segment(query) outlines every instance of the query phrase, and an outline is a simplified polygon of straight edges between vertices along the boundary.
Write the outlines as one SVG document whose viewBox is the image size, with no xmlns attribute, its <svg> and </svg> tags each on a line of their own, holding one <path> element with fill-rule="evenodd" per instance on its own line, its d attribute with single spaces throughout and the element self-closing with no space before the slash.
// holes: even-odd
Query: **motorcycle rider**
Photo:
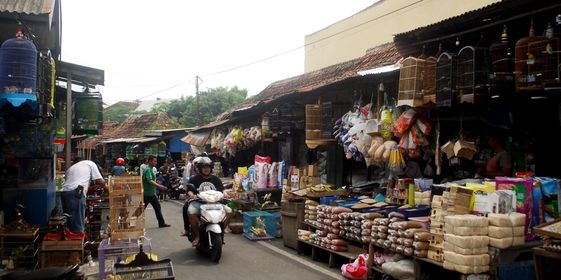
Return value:
<svg viewBox="0 0 561 280">
<path fill-rule="evenodd" d="M 112 169 L 112 175 L 115 176 L 120 176 L 125 173 L 126 170 L 124 164 L 125 166 L 125 160 L 122 158 L 117 158 L 116 160 L 116 164 Z"/>
<path fill-rule="evenodd" d="M 183 209 L 184 226 L 185 230 L 181 235 L 187 235 L 188 225 L 191 225 L 194 234 L 194 238 L 192 244 L 193 248 L 197 246 L 200 240 L 199 218 L 201 202 L 197 201 L 197 194 L 202 191 L 210 190 L 214 190 L 222 192 L 225 190 L 221 180 L 217 176 L 212 175 L 213 163 L 208 157 L 202 157 L 195 160 L 196 162 L 196 170 L 198 174 L 190 178 L 190 183 L 193 185 L 189 185 L 187 193 L 188 197 L 188 208 L 186 203 Z M 232 211 L 228 206 L 224 205 L 224 209 L 226 213 L 226 225 L 228 225 L 230 220 L 230 215 Z"/>
</svg>

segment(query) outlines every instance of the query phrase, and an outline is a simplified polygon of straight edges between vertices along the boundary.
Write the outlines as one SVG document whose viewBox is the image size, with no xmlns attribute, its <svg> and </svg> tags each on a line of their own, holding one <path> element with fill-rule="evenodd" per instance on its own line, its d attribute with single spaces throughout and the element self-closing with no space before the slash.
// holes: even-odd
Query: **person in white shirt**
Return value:
<svg viewBox="0 0 561 280">
<path fill-rule="evenodd" d="M 143 163 L 141 164 L 139 168 L 139 172 L 140 176 L 143 176 L 145 168 L 148 167 L 148 159 L 147 157 L 143 159 Z"/>
<path fill-rule="evenodd" d="M 188 162 L 186 166 L 185 165 L 184 173 L 183 171 L 184 178 L 183 182 L 188 183 L 190 178 L 193 174 L 192 175 L 193 167 L 193 161 L 194 157 L 190 157 Z"/>
<path fill-rule="evenodd" d="M 106 188 L 105 182 L 96 164 L 89 160 L 78 161 L 66 171 L 65 182 L 62 187 L 61 198 L 63 212 L 69 214 L 67 225 L 68 229 L 73 232 L 84 232 L 84 226 L 86 203 L 86 196 L 90 183 L 92 180 L 104 188 Z"/>
</svg>

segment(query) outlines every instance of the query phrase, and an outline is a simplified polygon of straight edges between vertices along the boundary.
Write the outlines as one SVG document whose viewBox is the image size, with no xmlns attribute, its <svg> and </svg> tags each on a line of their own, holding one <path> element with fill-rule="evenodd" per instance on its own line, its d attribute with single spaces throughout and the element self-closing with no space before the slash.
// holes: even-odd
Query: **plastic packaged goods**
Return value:
<svg viewBox="0 0 561 280">
<path fill-rule="evenodd" d="M 526 215 L 521 213 L 500 214 L 490 213 L 488 215 L 489 225 L 493 226 L 504 227 L 516 227 L 523 226 L 525 225 L 525 221 Z"/>
<path fill-rule="evenodd" d="M 417 257 L 426 258 L 428 254 L 428 250 L 419 250 L 415 249 L 414 251 L 414 255 Z"/>
<path fill-rule="evenodd" d="M 414 262 L 408 259 L 404 259 L 396 262 L 385 262 L 382 266 L 382 270 L 391 276 L 396 279 L 415 279 Z"/>
<path fill-rule="evenodd" d="M 470 255 L 487 254 L 488 252 L 488 246 L 483 246 L 483 247 L 467 249 L 456 246 L 449 242 L 445 241 L 443 244 L 443 248 L 444 250 L 453 252 L 464 255 Z"/>
<path fill-rule="evenodd" d="M 489 254 L 469 255 L 464 255 L 455 253 L 450 251 L 444 250 L 444 260 L 456 264 L 468 266 L 476 266 L 489 265 L 490 259 L 490 258 Z"/>
<path fill-rule="evenodd" d="M 508 248 L 514 246 L 522 245 L 526 242 L 524 236 L 519 236 L 519 237 L 497 238 L 489 238 L 489 246 L 490 246 L 502 249 Z"/>
<path fill-rule="evenodd" d="M 413 241 L 412 239 L 403 239 L 403 245 L 406 247 L 412 247 L 414 242 Z"/>
<path fill-rule="evenodd" d="M 445 222 L 447 225 L 463 227 L 483 227 L 488 226 L 489 222 L 488 222 L 487 218 L 468 214 L 469 215 L 458 215 L 446 216 L 445 218 Z"/>
<path fill-rule="evenodd" d="M 475 266 L 467 266 L 453 263 L 445 260 L 442 266 L 446 269 L 457 271 L 463 274 L 477 274 L 487 272 L 489 271 L 489 265 Z"/>
<path fill-rule="evenodd" d="M 530 241 L 534 239 L 536 235 L 531 232 L 531 228 L 533 227 L 533 211 L 532 207 L 533 179 L 506 178 L 508 177 L 496 177 L 497 190 L 512 190 L 516 192 L 516 212 L 526 214 L 525 221 L 526 241 Z"/>
<path fill-rule="evenodd" d="M 407 256 L 413 256 L 414 252 L 414 249 L 411 247 L 404 247 L 403 254 Z"/>
<path fill-rule="evenodd" d="M 419 241 L 428 242 L 431 238 L 431 237 L 430 233 L 421 231 L 414 233 L 414 239 L 415 241 Z"/>
<path fill-rule="evenodd" d="M 455 226 L 447 224 L 446 223 L 444 229 L 446 233 L 463 236 L 470 236 L 487 235 L 488 233 L 488 228 L 487 226 L 483 227 L 467 227 Z"/>
<path fill-rule="evenodd" d="M 496 238 L 517 237 L 523 237 L 524 235 L 524 226 L 514 227 L 503 227 L 489 226 L 488 235 L 489 237 Z"/>
<path fill-rule="evenodd" d="M 415 249 L 416 250 L 428 250 L 429 248 L 429 243 L 427 242 L 415 242 L 414 241 L 413 246 Z"/>
<path fill-rule="evenodd" d="M 396 222 L 394 227 L 397 227 L 397 229 L 406 230 L 412 228 L 423 228 L 423 226 L 421 223 L 414 221 L 403 221 L 401 222 Z"/>
<path fill-rule="evenodd" d="M 489 245 L 489 237 L 487 236 L 462 236 L 451 234 L 445 234 L 444 236 L 444 240 L 452 245 L 466 249 L 470 249 L 484 247 Z"/>
</svg>

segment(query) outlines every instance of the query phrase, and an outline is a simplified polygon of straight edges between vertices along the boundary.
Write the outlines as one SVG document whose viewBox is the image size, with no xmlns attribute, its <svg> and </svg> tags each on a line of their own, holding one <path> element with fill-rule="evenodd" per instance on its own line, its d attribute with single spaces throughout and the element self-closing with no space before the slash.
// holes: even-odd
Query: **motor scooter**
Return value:
<svg viewBox="0 0 561 280">
<path fill-rule="evenodd" d="M 178 177 L 172 177 L 170 180 L 170 186 L 167 192 L 168 196 L 172 199 L 179 199 L 182 194 L 186 194 L 186 190 L 183 184 L 183 179 Z"/>
<path fill-rule="evenodd" d="M 209 256 L 212 261 L 218 263 L 221 257 L 222 251 L 222 247 L 224 243 L 224 233 L 226 218 L 226 212 L 222 203 L 224 196 L 221 192 L 214 190 L 207 190 L 199 193 L 197 201 L 201 202 L 201 206 L 199 218 L 200 241 L 196 249 L 203 254 Z M 195 235 L 191 226 L 189 228 L 187 236 L 191 243 L 194 239 Z"/>
</svg>

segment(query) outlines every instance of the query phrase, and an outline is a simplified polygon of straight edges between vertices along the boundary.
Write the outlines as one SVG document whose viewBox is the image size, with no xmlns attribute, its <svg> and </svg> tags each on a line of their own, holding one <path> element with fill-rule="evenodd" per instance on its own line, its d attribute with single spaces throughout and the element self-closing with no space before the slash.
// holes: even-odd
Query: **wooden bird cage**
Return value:
<svg viewBox="0 0 561 280">
<path fill-rule="evenodd" d="M 111 229 L 110 233 L 112 239 L 116 240 L 127 239 L 137 239 L 145 234 L 145 219 L 143 195 L 143 188 L 141 176 L 115 176 L 110 178 L 108 182 L 109 190 L 110 223 Z"/>
<path fill-rule="evenodd" d="M 425 61 L 426 60 L 412 57 L 404 58 L 400 71 L 400 75 L 398 97 L 398 101 L 397 106 L 401 106 L 405 105 L 414 107 L 423 105 L 423 76 Z"/>
<path fill-rule="evenodd" d="M 561 21 L 557 21 L 556 28 L 555 30 L 548 22 L 548 27 L 544 33 L 545 35 L 546 44 L 545 48 L 542 52 L 545 57 L 545 68 L 546 76 L 550 78 L 544 82 L 547 83 L 558 83 L 561 81 L 560 72 L 561 72 L 560 47 L 559 48 L 561 33 Z"/>
<path fill-rule="evenodd" d="M 514 88 L 514 61 L 508 38 L 507 29 L 504 25 L 501 40 L 492 44 L 489 49 L 491 62 L 491 71 L 490 76 L 491 92 L 498 93 L 506 93 L 511 92 Z"/>
<path fill-rule="evenodd" d="M 306 140 L 317 140 L 321 139 L 321 131 L 322 127 L 321 120 L 321 105 L 317 104 L 306 104 L 306 123 L 305 128 Z"/>
<path fill-rule="evenodd" d="M 426 59 L 425 62 L 423 80 L 423 104 L 432 103 L 436 103 L 436 80 L 437 58 L 432 56 Z"/>
<path fill-rule="evenodd" d="M 456 58 L 456 74 L 457 78 L 456 85 L 461 103 L 477 103 L 489 97 L 488 84 L 489 86 L 489 56 L 488 49 L 478 47 L 466 46 L 460 50 Z"/>
<path fill-rule="evenodd" d="M 449 107 L 453 106 L 456 102 L 457 93 L 455 88 L 454 65 L 455 62 L 454 55 L 450 53 L 444 52 L 439 56 L 437 60 L 436 79 L 436 101 L 437 107 Z"/>
<path fill-rule="evenodd" d="M 529 36 L 518 40 L 515 46 L 515 74 L 516 80 L 515 84 L 518 91 L 531 90 L 538 90 L 543 89 L 543 82 L 551 79 L 551 71 L 546 71 L 546 57 L 544 52 L 547 45 L 547 41 L 545 37 L 539 36 L 535 36 L 534 26 L 532 21 L 529 32 Z"/>
</svg>

